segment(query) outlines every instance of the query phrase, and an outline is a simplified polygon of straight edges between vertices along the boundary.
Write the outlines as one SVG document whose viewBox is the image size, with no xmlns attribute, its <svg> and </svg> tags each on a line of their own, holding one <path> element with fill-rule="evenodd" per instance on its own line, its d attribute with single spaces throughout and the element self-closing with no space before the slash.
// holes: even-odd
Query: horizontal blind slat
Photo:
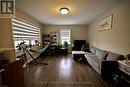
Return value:
<svg viewBox="0 0 130 87">
<path fill-rule="evenodd" d="M 16 19 L 12 19 L 13 32 L 13 36 L 14 40 L 39 40 L 40 38 L 39 39 L 40 33 L 40 32 L 39 28 L 35 27 L 34 26 L 24 22 Z"/>
<path fill-rule="evenodd" d="M 13 29 L 14 31 L 17 30 L 25 31 L 26 33 L 26 31 L 29 32 L 38 32 L 39 34 L 39 31 L 35 31 L 33 30 L 20 27 L 14 27 L 13 25 Z"/>
<path fill-rule="evenodd" d="M 28 26 L 33 28 L 38 29 L 38 28 L 29 24 L 23 22 L 16 19 L 12 19 L 13 24 L 14 23 L 18 23 L 22 25 Z"/>
<path fill-rule="evenodd" d="M 39 34 L 30 33 L 17 31 L 13 31 L 14 34 L 17 35 L 15 34 L 19 35 L 17 34 L 22 35 L 20 34 L 27 35 L 37 35 Z"/>
<path fill-rule="evenodd" d="M 13 27 L 17 27 L 30 30 L 35 31 L 39 31 L 37 29 L 33 29 L 33 28 L 21 25 L 20 24 L 12 23 L 13 25 Z"/>
</svg>

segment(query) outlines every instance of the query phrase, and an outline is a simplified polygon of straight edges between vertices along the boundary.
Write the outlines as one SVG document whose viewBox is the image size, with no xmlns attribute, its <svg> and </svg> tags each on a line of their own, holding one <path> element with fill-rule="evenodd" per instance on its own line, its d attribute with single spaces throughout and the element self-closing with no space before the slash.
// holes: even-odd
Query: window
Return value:
<svg viewBox="0 0 130 87">
<path fill-rule="evenodd" d="M 31 45 L 35 45 L 34 41 L 35 43 L 35 40 L 38 40 L 39 42 L 40 38 L 40 29 L 39 28 L 32 25 L 28 23 L 26 23 L 18 19 L 12 19 L 13 34 L 14 41 L 15 45 L 15 47 L 20 43 L 23 41 L 25 41 L 28 46 L 31 41 Z"/>
<path fill-rule="evenodd" d="M 61 30 L 61 44 L 64 44 L 64 41 L 67 41 L 69 45 L 70 43 L 71 31 L 72 30 Z"/>
</svg>

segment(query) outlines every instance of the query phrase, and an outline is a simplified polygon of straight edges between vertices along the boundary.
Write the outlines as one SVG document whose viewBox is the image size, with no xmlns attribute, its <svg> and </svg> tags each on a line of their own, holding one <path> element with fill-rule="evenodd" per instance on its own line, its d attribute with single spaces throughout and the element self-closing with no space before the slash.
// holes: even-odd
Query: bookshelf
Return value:
<svg viewBox="0 0 130 87">
<path fill-rule="evenodd" d="M 58 45 L 58 35 L 55 31 L 55 33 L 51 33 L 50 37 L 51 35 L 51 45 Z"/>
<path fill-rule="evenodd" d="M 48 45 L 46 44 L 50 44 L 50 51 L 51 53 L 55 53 L 56 50 L 58 46 L 58 33 L 57 32 L 53 32 L 48 34 L 43 34 L 43 46 Z"/>
<path fill-rule="evenodd" d="M 43 34 L 43 46 L 48 45 L 46 44 L 50 44 L 51 40 L 51 38 L 50 34 Z"/>
</svg>

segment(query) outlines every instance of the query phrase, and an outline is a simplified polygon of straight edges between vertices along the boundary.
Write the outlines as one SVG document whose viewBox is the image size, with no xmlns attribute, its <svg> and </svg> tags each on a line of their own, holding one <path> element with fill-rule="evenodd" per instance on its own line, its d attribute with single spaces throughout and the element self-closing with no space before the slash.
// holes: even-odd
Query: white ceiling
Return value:
<svg viewBox="0 0 130 87">
<path fill-rule="evenodd" d="M 17 8 L 22 11 L 26 13 L 34 18 L 43 24 L 63 25 L 82 25 L 90 23 L 91 21 L 108 11 L 115 6 L 125 0 L 15 0 L 16 2 L 16 8 Z M 66 7 L 70 9 L 70 11 L 68 15 L 62 15 L 59 13 L 59 9 L 62 7 Z"/>
</svg>

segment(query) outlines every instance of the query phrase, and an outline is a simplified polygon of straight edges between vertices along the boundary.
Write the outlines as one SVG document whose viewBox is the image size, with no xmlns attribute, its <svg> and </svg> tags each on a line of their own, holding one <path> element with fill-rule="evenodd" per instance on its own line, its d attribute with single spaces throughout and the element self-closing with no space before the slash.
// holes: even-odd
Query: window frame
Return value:
<svg viewBox="0 0 130 87">
<path fill-rule="evenodd" d="M 71 44 L 71 30 L 69 29 L 63 29 L 61 30 L 60 31 L 60 43 L 63 44 L 64 44 L 62 41 L 64 37 L 62 37 L 62 32 L 65 31 L 69 32 L 69 43 L 67 40 L 68 44 Z"/>
</svg>

